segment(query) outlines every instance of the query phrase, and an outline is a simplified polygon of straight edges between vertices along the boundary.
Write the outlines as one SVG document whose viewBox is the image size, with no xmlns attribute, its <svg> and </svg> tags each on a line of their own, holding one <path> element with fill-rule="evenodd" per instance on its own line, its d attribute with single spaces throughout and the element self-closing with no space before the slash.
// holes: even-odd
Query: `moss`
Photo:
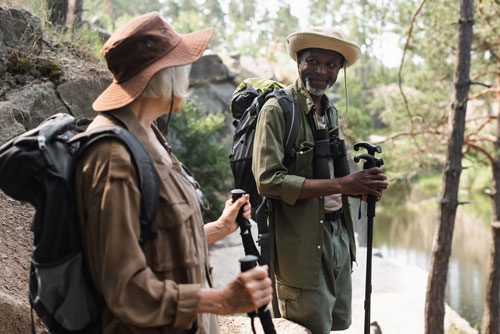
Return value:
<svg viewBox="0 0 500 334">
<path fill-rule="evenodd" d="M 62 74 L 62 67 L 53 62 L 49 60 L 45 59 L 38 59 L 36 66 L 36 68 L 44 78 L 45 76 L 57 86 L 59 84 Z"/>
<path fill-rule="evenodd" d="M 33 65 L 29 58 L 24 54 L 18 51 L 13 50 L 7 54 L 7 71 L 12 74 L 25 74 L 29 73 L 33 69 Z"/>
<path fill-rule="evenodd" d="M 31 56 L 16 50 L 11 50 L 7 56 L 7 72 L 8 72 L 14 75 L 18 74 L 25 75 L 31 75 L 35 77 L 44 77 L 48 79 L 57 86 L 60 82 L 62 75 L 62 67 L 50 60 L 44 58 Z"/>
</svg>

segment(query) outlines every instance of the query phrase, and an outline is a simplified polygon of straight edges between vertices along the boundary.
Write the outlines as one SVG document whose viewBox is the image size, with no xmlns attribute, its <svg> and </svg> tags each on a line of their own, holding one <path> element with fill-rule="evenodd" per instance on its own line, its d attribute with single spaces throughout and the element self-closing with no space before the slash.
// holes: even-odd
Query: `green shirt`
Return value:
<svg viewBox="0 0 500 334">
<path fill-rule="evenodd" d="M 314 142 L 313 133 L 307 119 L 308 114 L 315 111 L 315 106 L 309 94 L 303 86 L 301 80 L 297 80 L 287 88 L 292 94 L 299 107 L 300 127 L 295 144 L 296 159 L 286 168 L 283 163 L 284 155 L 284 135 L 285 127 L 283 113 L 277 99 L 269 99 L 259 113 L 254 141 L 252 169 L 259 192 L 263 196 L 274 199 L 272 211 L 269 218 L 269 227 L 271 239 L 271 263 L 278 279 L 289 285 L 301 288 L 317 288 L 321 263 L 323 235 L 324 205 L 323 197 L 307 199 L 298 199 L 305 179 L 313 179 L 313 156 Z M 348 207 L 347 197 L 343 196 L 343 205 L 345 214 L 344 221 L 349 235 L 351 258 L 355 260 L 354 230 Z M 328 128 L 336 127 L 338 120 L 336 110 L 332 107 L 327 98 L 323 95 L 322 102 L 326 115 L 332 115 L 324 118 Z"/>
</svg>

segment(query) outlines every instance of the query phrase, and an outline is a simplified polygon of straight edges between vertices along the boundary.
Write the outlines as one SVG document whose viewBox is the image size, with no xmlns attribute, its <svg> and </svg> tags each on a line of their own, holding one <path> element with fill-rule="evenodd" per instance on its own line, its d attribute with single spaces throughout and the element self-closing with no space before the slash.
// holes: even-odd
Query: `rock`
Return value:
<svg viewBox="0 0 500 334">
<path fill-rule="evenodd" d="M 30 320 L 29 316 L 30 312 L 29 306 L 20 302 L 8 295 L 0 291 L 0 314 L 2 314 L 2 320 L 0 323 L 0 333 L 8 333 L 13 334 L 17 333 L 22 334 L 31 332 Z"/>
<path fill-rule="evenodd" d="M 370 334 L 382 334 L 381 328 L 380 328 L 379 324 L 375 321 L 370 324 Z"/>
<path fill-rule="evenodd" d="M 253 334 L 251 326 L 251 321 L 249 317 L 239 316 L 219 316 L 218 320 L 221 334 Z M 296 334 L 310 334 L 311 332 L 304 327 L 295 323 L 282 318 L 276 318 L 272 320 L 277 333 Z M 257 317 L 254 319 L 256 332 L 258 334 L 264 334 L 259 318 Z"/>
<path fill-rule="evenodd" d="M 256 59 L 252 57 L 248 56 L 242 56 L 240 60 L 240 71 L 239 76 L 243 79 L 254 77 L 270 79 L 276 80 L 273 68 L 271 64 L 266 58 L 260 57 Z"/>
<path fill-rule="evenodd" d="M 0 6 L 0 54 L 1 56 L 2 45 L 20 50 L 27 53 L 34 54 L 39 54 L 42 50 L 42 40 L 43 36 L 41 26 L 41 22 L 40 18 L 35 16 L 24 9 L 10 8 L 4 6 Z"/>
<path fill-rule="evenodd" d="M 21 123 L 27 131 L 37 126 L 46 118 L 51 115 L 61 112 L 68 112 L 68 110 L 57 96 L 54 88 L 54 84 L 50 82 L 40 84 L 37 84 L 29 86 L 25 86 L 23 90 L 13 93 L 8 94 L 7 98 L 14 108 L 20 112 L 15 114 L 17 121 Z"/>
<path fill-rule="evenodd" d="M 96 115 L 91 106 L 92 103 L 97 97 L 111 82 L 111 77 L 93 77 L 91 78 L 83 78 L 69 81 L 58 86 L 57 93 L 69 110 L 71 114 L 77 118 L 84 117 L 92 117 Z"/>
<path fill-rule="evenodd" d="M 189 80 L 191 86 L 197 86 L 210 83 L 227 81 L 231 81 L 236 75 L 235 73 L 231 72 L 223 62 L 221 58 L 215 53 L 211 51 L 207 51 L 200 59 L 193 64 L 190 72 L 190 76 Z"/>
<path fill-rule="evenodd" d="M 213 83 L 193 88 L 191 96 L 195 100 L 197 104 L 202 106 L 206 110 L 212 112 L 225 111 L 229 111 L 229 105 L 233 91 L 238 87 L 233 82 L 224 82 L 222 83 Z"/>
<path fill-rule="evenodd" d="M 22 133 L 26 130 L 21 123 L 17 122 L 15 115 L 20 115 L 20 112 L 14 108 L 10 102 L 0 102 L 0 145 L 7 141 L 11 138 Z"/>
<path fill-rule="evenodd" d="M 3 43 L 3 42 L 0 38 L 0 74 L 4 72 L 6 69 L 6 67 L 4 59 L 3 60 L 6 51 L 5 46 Z"/>
</svg>

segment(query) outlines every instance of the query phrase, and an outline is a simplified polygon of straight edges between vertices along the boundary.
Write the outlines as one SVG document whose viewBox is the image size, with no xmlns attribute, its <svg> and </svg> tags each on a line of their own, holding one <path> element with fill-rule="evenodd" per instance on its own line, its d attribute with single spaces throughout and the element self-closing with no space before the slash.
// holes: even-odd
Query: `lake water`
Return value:
<svg viewBox="0 0 500 334">
<path fill-rule="evenodd" d="M 446 302 L 475 328 L 480 328 L 485 299 L 486 271 L 490 243 L 489 212 L 487 208 L 490 202 L 488 197 L 480 196 L 475 202 L 464 206 L 459 206 L 456 219 L 453 240 L 451 257 L 449 263 L 446 291 Z M 411 199 L 401 195 L 402 189 L 389 187 L 381 202 L 377 204 L 377 212 L 374 221 L 374 247 L 378 249 L 383 257 L 396 260 L 404 264 L 415 265 L 427 271 L 430 267 L 433 236 L 437 222 L 437 197 L 424 200 Z M 360 234 L 359 240 L 361 245 L 366 244 L 363 238 L 363 232 L 364 226 L 358 224 L 357 229 Z"/>
</svg>

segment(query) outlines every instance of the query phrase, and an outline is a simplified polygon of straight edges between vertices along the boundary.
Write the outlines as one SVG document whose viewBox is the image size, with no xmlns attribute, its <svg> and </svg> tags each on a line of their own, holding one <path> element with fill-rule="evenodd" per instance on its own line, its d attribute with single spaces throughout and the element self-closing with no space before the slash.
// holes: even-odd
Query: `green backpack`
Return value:
<svg viewBox="0 0 500 334">
<path fill-rule="evenodd" d="M 269 211 L 270 201 L 263 198 L 258 192 L 252 171 L 252 152 L 257 120 L 260 110 L 268 99 L 276 97 L 282 109 L 285 122 L 285 134 L 283 141 L 285 154 L 284 165 L 288 166 L 295 158 L 294 144 L 297 137 L 300 125 L 299 109 L 291 93 L 287 91 L 281 83 L 271 80 L 259 78 L 252 78 L 242 81 L 233 94 L 230 105 L 230 111 L 234 119 L 233 124 L 235 128 L 232 144 L 231 154 L 229 158 L 235 184 L 235 188 L 243 190 L 249 194 L 252 207 L 252 218 L 258 223 L 259 241 L 261 248 L 261 254 L 255 254 L 255 250 L 245 249 L 245 252 L 258 256 L 260 264 L 269 264 L 269 235 L 267 227 L 267 218 Z"/>
</svg>

